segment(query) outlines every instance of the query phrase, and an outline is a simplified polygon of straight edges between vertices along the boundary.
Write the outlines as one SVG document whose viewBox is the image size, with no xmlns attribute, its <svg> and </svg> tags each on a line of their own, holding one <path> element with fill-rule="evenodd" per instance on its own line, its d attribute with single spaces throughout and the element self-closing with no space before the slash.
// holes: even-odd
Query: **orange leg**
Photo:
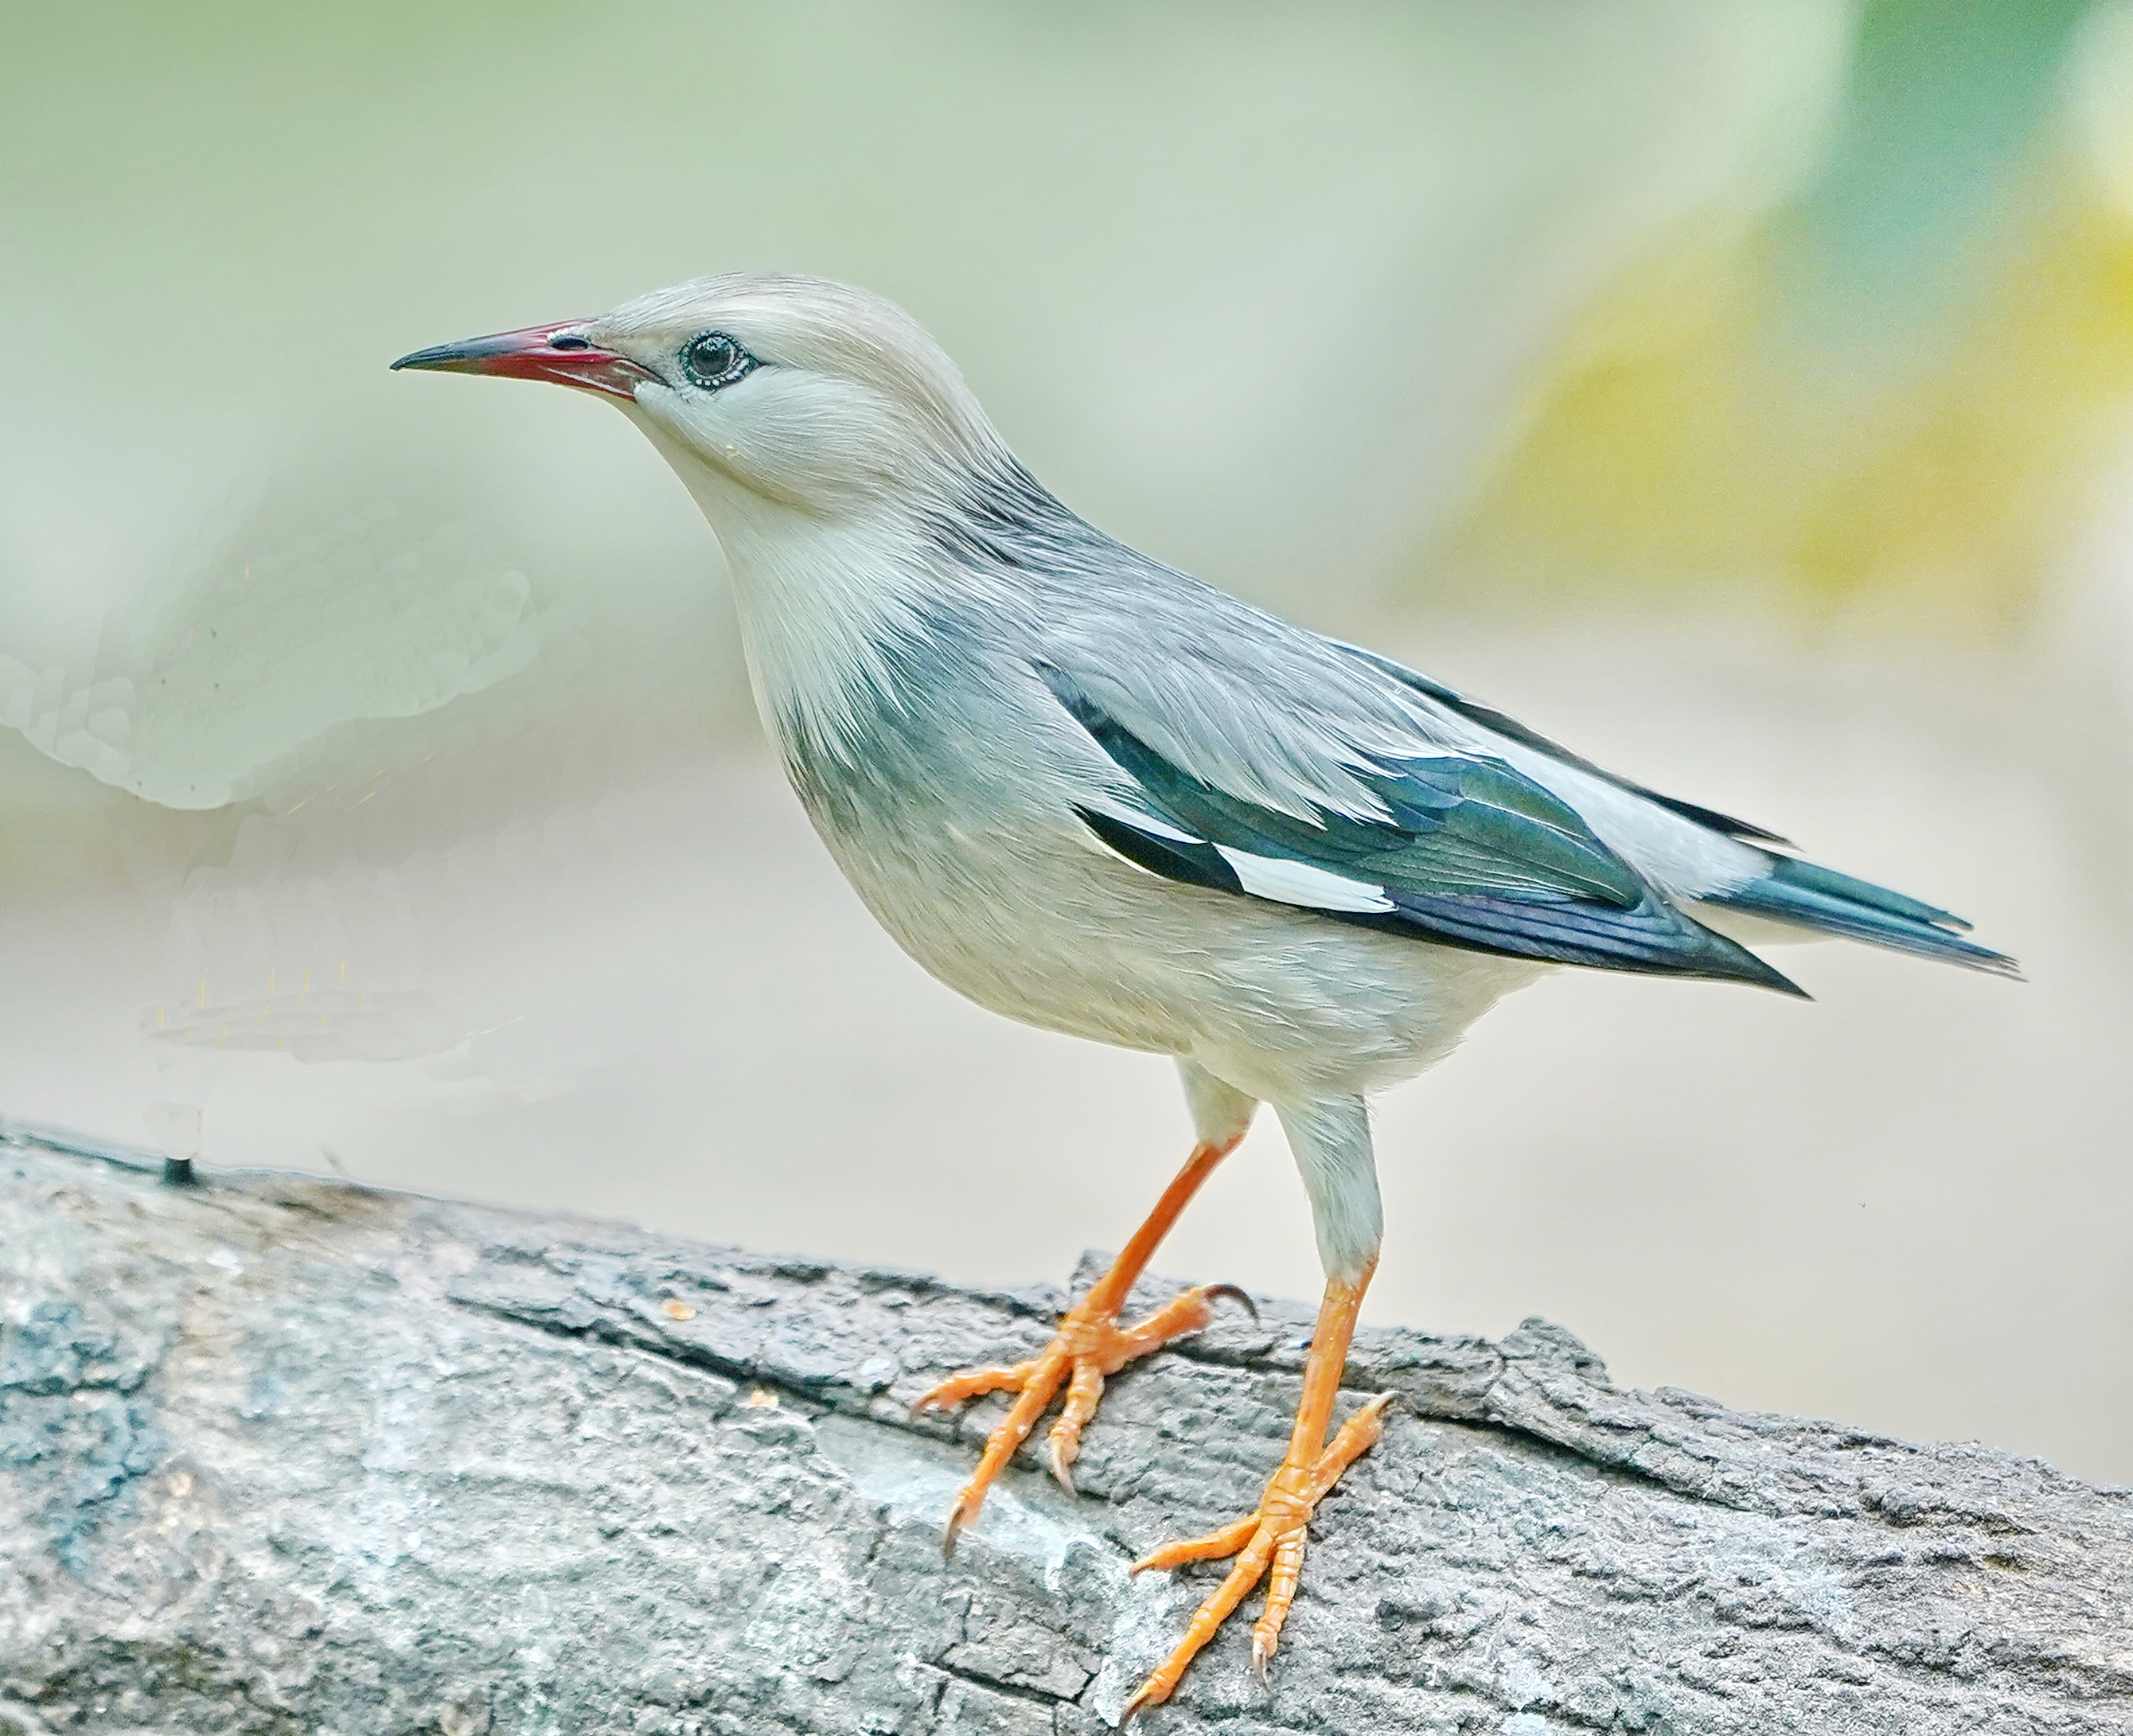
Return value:
<svg viewBox="0 0 2133 1736">
<path fill-rule="evenodd" d="M 1328 1281 L 1305 1371 L 1302 1396 L 1287 1454 L 1267 1485 L 1257 1512 L 1206 1536 L 1164 1545 L 1136 1564 L 1134 1571 L 1168 1570 L 1191 1560 L 1236 1557 L 1230 1573 L 1196 1612 L 1180 1644 L 1129 1700 L 1121 1721 L 1170 1697 L 1192 1659 L 1262 1578 L 1269 1579 L 1264 1610 L 1254 1629 L 1253 1668 L 1262 1682 L 1298 1587 L 1305 1551 L 1307 1525 L 1317 1504 L 1351 1462 L 1379 1439 L 1389 1393 L 1369 1400 L 1327 1443 L 1327 1434 L 1360 1303 L 1372 1271 L 1366 1266 L 1358 1278 Z"/>
<path fill-rule="evenodd" d="M 1174 1222 L 1218 1163 L 1242 1141 L 1242 1130 L 1220 1143 L 1201 1142 L 1114 1264 L 1062 1320 L 1058 1333 L 1039 1356 L 1025 1362 L 971 1370 L 946 1380 L 920 1397 L 912 1410 L 948 1406 L 990 1391 L 1016 1389 L 1020 1395 L 1006 1418 L 992 1432 L 972 1478 L 961 1490 L 948 1521 L 943 1548 L 951 1554 L 960 1530 L 976 1518 L 989 1489 L 1044 1413 L 1063 1380 L 1068 1385 L 1066 1401 L 1047 1437 L 1048 1457 L 1055 1478 L 1071 1492 L 1071 1465 L 1077 1455 L 1081 1431 L 1099 1406 L 1106 1378 L 1126 1364 L 1209 1324 L 1215 1300 L 1226 1296 L 1251 1306 L 1243 1292 L 1230 1285 L 1206 1285 L 1187 1290 L 1142 1323 L 1121 1329 L 1116 1317 L 1131 1290 Z"/>
</svg>

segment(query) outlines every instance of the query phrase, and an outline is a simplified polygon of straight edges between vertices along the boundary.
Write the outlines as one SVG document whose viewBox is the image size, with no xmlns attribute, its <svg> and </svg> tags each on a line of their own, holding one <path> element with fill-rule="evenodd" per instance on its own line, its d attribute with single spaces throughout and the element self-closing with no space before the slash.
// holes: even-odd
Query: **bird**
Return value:
<svg viewBox="0 0 2133 1736">
<path fill-rule="evenodd" d="M 1368 649 L 1297 626 L 1109 537 L 1062 503 L 1016 456 L 946 353 L 910 314 L 871 292 L 806 275 L 731 272 L 649 292 L 608 312 L 416 350 L 392 366 L 548 381 L 609 398 L 647 436 L 700 506 L 729 566 L 749 677 L 761 719 L 816 832 L 874 917 L 934 977 L 1008 1018 L 1174 1060 L 1196 1136 L 1186 1161 L 1123 1250 L 1031 1360 L 951 1374 L 914 1407 L 946 1409 L 987 1392 L 1014 1395 L 946 1520 L 948 1549 L 1061 1392 L 1044 1454 L 1064 1487 L 1110 1377 L 1210 1320 L 1231 1287 L 1195 1285 L 1142 1321 L 1121 1321 L 1129 1293 L 1170 1228 L 1265 1105 L 1279 1121 L 1307 1193 L 1325 1281 L 1290 1438 L 1253 1509 L 1220 1531 L 1157 1547 L 1134 1571 L 1233 1563 L 1122 1710 L 1122 1721 L 1171 1697 L 1194 1657 L 1264 1579 L 1251 1667 L 1263 1685 L 1297 1593 L 1316 1507 L 1385 1428 L 1386 1393 L 1336 1422 L 1347 1352 L 1383 1237 L 1369 1099 L 1430 1068 L 1501 996 L 1560 967 L 1725 981 L 1802 996 L 1749 942 L 1832 936 L 2011 977 L 2020 970 L 1948 911 L 1808 861 L 1778 834 L 1608 771 L 1466 693 Z"/>
</svg>

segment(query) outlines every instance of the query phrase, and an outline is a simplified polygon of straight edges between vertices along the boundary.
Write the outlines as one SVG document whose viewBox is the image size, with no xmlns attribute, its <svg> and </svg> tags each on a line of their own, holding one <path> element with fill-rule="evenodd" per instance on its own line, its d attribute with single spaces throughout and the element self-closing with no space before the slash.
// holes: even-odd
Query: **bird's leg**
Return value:
<svg viewBox="0 0 2133 1736">
<path fill-rule="evenodd" d="M 1377 1261 L 1383 1227 L 1366 1106 L 1356 1097 L 1276 1105 L 1309 1198 L 1327 1280 L 1306 1365 L 1296 1418 L 1286 1452 L 1252 1515 L 1207 1536 L 1163 1546 L 1135 1565 L 1134 1571 L 1173 1568 L 1190 1560 L 1235 1557 L 1230 1574 L 1193 1614 L 1182 1642 L 1127 1702 L 1121 1721 L 1170 1697 L 1192 1661 L 1262 1578 L 1268 1579 L 1264 1606 L 1253 1633 L 1253 1669 L 1262 1683 L 1299 1583 L 1309 1523 L 1317 1503 L 1352 1462 L 1379 1439 L 1389 1394 L 1367 1401 L 1328 1441 L 1327 1433 L 1360 1304 Z"/>
<path fill-rule="evenodd" d="M 1205 1285 L 1189 1290 L 1139 1324 L 1121 1328 L 1116 1318 L 1132 1288 L 1174 1222 L 1214 1168 L 1243 1140 L 1242 1123 L 1211 1140 L 1203 1136 L 1151 1213 L 1109 1270 L 1062 1319 L 1057 1333 L 1042 1353 L 1029 1362 L 971 1370 L 941 1382 L 917 1401 L 913 1410 L 951 1406 L 986 1392 L 1013 1389 L 1020 1394 L 1007 1416 L 991 1433 L 975 1471 L 960 1493 L 948 1522 L 943 1547 L 951 1553 L 959 1530 L 976 1518 L 989 1488 L 1043 1414 L 1063 1380 L 1068 1386 L 1066 1402 L 1047 1439 L 1051 1467 L 1058 1481 L 1071 1492 L 1070 1466 L 1077 1455 L 1081 1431 L 1098 1407 L 1106 1378 L 1129 1362 L 1209 1324 L 1214 1302 L 1226 1296 L 1251 1305 L 1243 1292 L 1226 1285 Z"/>
<path fill-rule="evenodd" d="M 1124 1719 L 1169 1698 L 1192 1659 L 1263 1576 L 1268 1579 L 1264 1608 L 1254 1629 L 1253 1668 L 1262 1682 L 1299 1582 L 1309 1521 L 1317 1504 L 1350 1464 L 1379 1438 L 1389 1393 L 1370 1400 L 1327 1442 L 1327 1433 L 1370 1268 L 1357 1278 L 1328 1280 L 1306 1367 L 1302 1396 L 1287 1453 L 1266 1487 L 1256 1512 L 1206 1536 L 1164 1545 L 1135 1564 L 1132 1572 L 1172 1569 L 1188 1561 L 1235 1557 L 1235 1565 L 1221 1585 L 1201 1603 L 1176 1650 L 1144 1681 L 1124 1709 Z"/>
</svg>

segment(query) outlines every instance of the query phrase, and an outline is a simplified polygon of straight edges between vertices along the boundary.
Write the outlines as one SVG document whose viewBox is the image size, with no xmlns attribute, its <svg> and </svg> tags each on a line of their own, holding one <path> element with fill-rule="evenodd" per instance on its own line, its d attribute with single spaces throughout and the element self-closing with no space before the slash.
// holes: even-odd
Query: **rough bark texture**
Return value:
<svg viewBox="0 0 2133 1736">
<path fill-rule="evenodd" d="M 922 1276 L 715 1249 L 614 1225 L 454 1204 L 288 1175 L 209 1174 L 196 1189 L 17 1136 L 0 1149 L 0 1736 L 65 1732 L 981 1733 L 1028 1736 L 1105 1729 L 1210 1581 L 1125 1574 L 1139 1551 L 1240 1513 L 1279 1453 L 1309 1323 L 1298 1306 L 1223 1325 L 1119 1378 L 1087 1440 L 1077 1501 L 1031 1471 L 1013 1472 L 951 1562 L 941 1557 L 940 1523 L 992 1405 L 959 1422 L 908 1420 L 909 1399 L 948 1367 L 1028 1354 L 1046 1338 L 1061 1292 L 972 1293 Z M 1501 1341 L 1365 1331 L 1348 1384 L 1400 1395 L 1388 1435 L 1322 1509 L 1304 1588 L 1267 1694 L 1251 1683 L 1242 1623 L 1212 1645 L 1148 1731 L 1301 1731 L 2077 1733 L 2133 1730 L 2133 1498 L 1982 1447 L 1922 1447 L 1822 1424 L 1731 1410 L 1682 1391 L 1624 1392 L 1568 1333 L 1534 1320 Z"/>
</svg>

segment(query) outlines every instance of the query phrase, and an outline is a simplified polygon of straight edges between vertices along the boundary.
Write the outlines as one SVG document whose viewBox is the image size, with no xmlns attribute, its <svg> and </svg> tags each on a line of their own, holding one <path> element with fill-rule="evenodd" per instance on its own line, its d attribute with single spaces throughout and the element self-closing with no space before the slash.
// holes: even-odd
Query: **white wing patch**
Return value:
<svg viewBox="0 0 2133 1736">
<path fill-rule="evenodd" d="M 1111 815 L 1133 828 L 1144 833 L 1175 842 L 1194 846 L 1203 846 L 1208 841 L 1136 810 L 1128 813 L 1117 813 Z"/>
<path fill-rule="evenodd" d="M 1380 886 L 1360 882 L 1301 861 L 1266 857 L 1217 844 L 1214 847 L 1233 870 L 1244 892 L 1262 898 L 1307 908 L 1352 913 L 1383 913 L 1396 909 Z"/>
</svg>

